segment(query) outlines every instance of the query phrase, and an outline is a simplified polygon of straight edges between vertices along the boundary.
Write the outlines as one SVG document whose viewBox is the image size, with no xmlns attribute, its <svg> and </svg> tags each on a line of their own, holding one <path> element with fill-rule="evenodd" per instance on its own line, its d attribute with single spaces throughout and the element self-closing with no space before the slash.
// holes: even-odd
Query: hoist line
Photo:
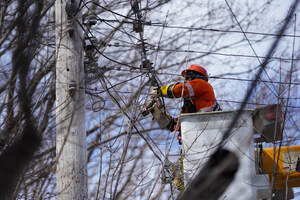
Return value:
<svg viewBox="0 0 300 200">
<path fill-rule="evenodd" d="M 160 86 L 160 82 L 159 80 L 154 73 L 154 71 L 152 71 L 151 66 L 152 63 L 147 58 L 147 53 L 145 40 L 143 36 L 144 28 L 141 18 L 142 18 L 139 2 L 138 4 L 137 0 L 132 0 L 131 3 L 132 9 L 135 15 L 135 20 L 137 21 L 138 25 L 137 30 L 139 33 L 141 45 L 140 44 L 141 50 L 142 63 L 141 66 L 141 73 L 143 73 L 144 67 L 144 63 L 147 68 L 148 71 L 146 75 L 150 80 L 150 82 L 151 86 L 155 86 L 159 88 Z M 166 110 L 165 106 L 164 97 L 161 94 L 162 103 L 164 112 Z M 140 27 L 141 29 L 141 30 L 139 29 Z M 150 75 L 151 73 L 151 77 Z"/>
</svg>

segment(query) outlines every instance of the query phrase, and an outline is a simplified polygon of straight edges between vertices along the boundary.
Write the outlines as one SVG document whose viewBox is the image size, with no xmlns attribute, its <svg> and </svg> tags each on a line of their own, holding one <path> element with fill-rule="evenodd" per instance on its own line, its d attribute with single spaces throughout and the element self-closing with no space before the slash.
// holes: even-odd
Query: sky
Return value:
<svg viewBox="0 0 300 200">
<path fill-rule="evenodd" d="M 249 85 L 249 82 L 234 81 L 222 79 L 212 78 L 223 76 L 230 78 L 238 78 L 251 79 L 256 73 L 255 67 L 260 64 L 256 58 L 247 58 L 242 56 L 236 57 L 227 56 L 232 54 L 245 55 L 255 55 L 248 44 L 245 42 L 241 45 L 237 45 L 232 48 L 218 51 L 216 49 L 220 46 L 226 44 L 231 44 L 239 40 L 243 39 L 243 35 L 239 33 L 233 33 L 220 39 L 216 43 L 218 35 L 213 35 L 211 31 L 196 30 L 188 31 L 177 40 L 173 42 L 172 48 L 179 47 L 183 43 L 191 43 L 182 48 L 183 52 L 173 52 L 169 61 L 181 57 L 191 58 L 196 55 L 201 55 L 211 50 L 216 52 L 204 58 L 199 58 L 193 61 L 188 61 L 179 66 L 174 66 L 173 76 L 164 76 L 166 72 L 170 73 L 170 71 L 162 69 L 159 72 L 163 73 L 159 76 L 164 84 L 171 83 L 176 80 L 183 80 L 177 75 L 184 69 L 194 62 L 198 63 L 204 63 L 211 77 L 209 82 L 214 86 L 217 98 L 227 98 L 224 100 L 241 101 L 245 95 L 246 89 Z M 172 1 L 161 9 L 155 13 L 149 13 L 154 19 L 160 22 L 165 21 L 168 26 L 178 26 L 188 28 L 195 19 L 195 27 L 199 27 L 203 19 L 197 19 L 197 16 L 201 16 L 206 11 L 205 7 L 201 8 L 195 7 L 189 9 L 184 12 L 182 7 L 194 2 L 194 0 L 180 1 L 176 2 Z M 277 6 L 267 13 L 261 13 L 261 19 L 256 20 L 258 25 L 254 25 L 246 28 L 242 22 L 241 24 L 244 30 L 251 32 L 276 33 L 279 24 L 284 18 L 290 5 L 294 1 L 288 0 L 276 0 Z M 145 37 L 154 44 L 158 44 L 158 39 L 162 33 L 166 37 L 179 34 L 185 30 L 181 28 L 165 28 L 163 32 L 161 26 L 156 33 L 148 31 L 155 28 L 153 26 L 146 27 Z M 251 5 L 253 2 L 258 8 L 261 1 L 244 1 L 229 1 L 229 5 L 233 5 L 233 12 L 239 14 L 238 20 L 242 21 L 244 17 L 247 17 L 247 13 L 243 13 L 243 9 L 238 6 L 241 4 L 247 2 Z M 260 43 L 252 44 L 257 55 L 262 56 L 266 55 L 270 45 L 273 40 L 269 37 Z M 220 102 L 227 109 L 236 109 L 240 106 L 237 104 Z M 10 61 L 10 55 L 0 56 L 0 64 L 5 65 Z M 174 117 L 178 112 L 180 105 L 177 100 L 173 105 L 176 109 L 170 110 Z M 229 13 L 213 13 L 211 17 L 220 16 L 230 20 Z M 111 113 L 106 113 L 99 117 L 102 114 L 97 113 L 96 120 L 97 124 L 101 118 L 109 117 Z M 238 75 L 227 75 L 230 73 L 237 73 L 246 71 L 253 68 L 253 73 Z M 225 1 L 220 0 L 210 1 L 212 7 L 214 3 L 226 6 Z M 272 15 L 273 21 L 269 24 L 264 24 L 264 19 Z M 209 28 L 219 27 L 223 30 L 228 27 L 224 24 L 217 24 Z M 247 34 L 251 41 L 261 36 L 251 34 Z M 179 146 L 174 144 L 172 151 L 174 153 L 178 152 Z M 151 59 L 155 60 L 157 65 L 155 67 L 160 63 L 160 54 L 156 60 L 153 56 Z M 177 12 L 183 13 L 175 18 L 170 18 L 175 13 Z M 211 41 L 204 41 L 211 33 L 213 36 Z M 293 34 L 293 28 L 287 30 L 286 34 Z M 93 124 L 92 120 L 87 122 L 90 128 Z M 296 38 L 296 46 L 299 46 L 299 38 Z M 296 35 L 300 35 L 300 31 L 297 27 Z M 134 91 L 135 88 L 130 85 L 127 87 Z M 291 43 L 293 38 L 284 39 Z M 197 52 L 187 53 L 187 49 Z M 277 73 L 271 70 L 267 72 L 271 74 Z M 229 66 L 223 66 L 226 61 Z M 110 106 L 109 101 L 105 106 Z M 128 11 L 124 9 L 124 14 Z M 290 54 L 285 56 L 290 58 Z M 206 42 L 205 45 L 200 42 Z M 237 27 L 235 30 L 240 31 Z M 118 132 L 121 130 L 113 130 Z M 282 48 L 285 46 L 282 43 Z M 141 146 L 144 144 L 141 141 Z M 299 197 L 294 199 L 300 199 Z"/>
</svg>

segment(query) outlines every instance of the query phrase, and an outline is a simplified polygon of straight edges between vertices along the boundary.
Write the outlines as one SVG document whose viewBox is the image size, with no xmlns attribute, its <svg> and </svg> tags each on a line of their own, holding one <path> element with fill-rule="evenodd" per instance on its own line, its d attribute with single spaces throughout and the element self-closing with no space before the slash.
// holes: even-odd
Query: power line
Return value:
<svg viewBox="0 0 300 200">
<path fill-rule="evenodd" d="M 212 52 L 197 51 L 189 50 L 189 53 L 199 53 L 212 54 L 226 56 L 231 56 L 246 57 L 261 58 L 265 58 L 267 57 L 246 55 L 232 54 L 227 54 Z M 177 50 L 171 49 L 165 49 L 158 46 L 156 47 L 152 45 L 150 46 L 144 47 L 152 50 L 154 49 L 158 51 L 166 51 L 183 52 L 187 52 L 187 50 L 181 50 L 175 49 Z M 137 48 L 141 48 L 141 46 L 133 45 L 128 45 L 112 44 L 108 44 L 108 46 L 115 46 L 120 47 L 120 46 L 124 47 Z M 233 80 L 242 81 L 254 81 L 252 80 L 242 79 L 226 78 L 212 77 L 210 78 L 221 79 Z M 293 60 L 289 58 L 274 57 L 270 57 L 270 59 L 290 60 Z M 267 83 L 267 82 L 272 83 L 285 84 L 289 84 L 287 83 L 281 82 L 265 81 L 263 80 L 259 82 L 262 82 Z M 201 30 L 205 30 L 218 31 L 222 32 L 222 31 L 214 29 L 209 29 L 197 28 L 195 29 Z M 139 23 L 143 23 L 143 25 L 154 25 L 156 24 L 146 23 L 145 23 L 140 20 L 139 19 Z M 243 32 L 243 31 L 239 33 L 259 34 L 261 34 L 262 33 L 257 33 L 251 32 L 253 33 L 247 32 Z M 294 38 L 299 36 L 292 35 L 294 36 L 286 35 L 278 35 L 281 36 L 294 37 Z M 272 36 L 277 36 L 274 34 L 266 34 Z M 239 32 L 237 31 L 224 31 L 227 32 Z M 299 83 L 293 83 L 293 85 L 299 85 Z M 168 28 L 167 26 L 163 26 L 163 27 Z M 124 81 L 121 83 L 123 83 L 128 81 Z M 135 36 L 130 35 L 130 36 L 134 37 Z M 117 85 L 121 84 L 120 82 L 119 84 L 115 84 Z M 191 29 L 190 27 L 187 29 Z M 113 87 L 115 86 L 111 86 L 111 88 Z M 242 102 L 238 102 L 236 103 L 240 103 Z M 125 23 L 124 21 L 121 22 Z M 143 41 L 143 39 L 140 40 Z M 104 21 L 106 20 L 101 20 Z M 175 27 L 170 27 L 173 28 Z M 122 63 L 117 63 L 120 64 Z"/>
<path fill-rule="evenodd" d="M 231 122 L 228 128 L 224 134 L 219 146 L 220 149 L 224 144 L 225 144 L 231 133 L 231 131 L 234 126 L 238 120 L 244 109 L 252 93 L 252 92 L 256 85 L 262 73 L 267 65 L 268 61 L 276 48 L 280 40 L 282 35 L 286 29 L 294 13 L 299 2 L 299 0 L 295 0 L 292 5 L 286 18 L 286 22 L 284 24 L 281 28 L 278 35 L 269 50 L 267 54 L 266 58 L 262 63 L 261 67 L 258 72 L 255 79 L 252 83 L 248 90 L 242 103 L 237 113 Z"/>
<path fill-rule="evenodd" d="M 90 92 L 95 91 L 95 94 L 100 94 L 106 92 L 106 91 L 111 89 L 115 86 L 112 86 L 104 90 L 102 88 L 101 90 L 97 88 L 98 89 L 91 89 Z M 215 99 L 219 102 L 232 103 L 240 104 L 244 102 L 241 101 L 230 100 L 222 99 Z M 248 105 L 264 106 L 271 105 L 268 103 L 263 103 L 251 102 L 247 102 Z M 112 93 L 129 94 L 136 94 L 136 92 L 124 91 L 111 91 Z M 300 106 L 295 106 L 289 105 L 288 108 L 291 108 L 300 109 Z M 144 92 L 140 92 L 140 94 L 144 95 L 148 95 L 148 93 Z M 294 100 L 296 100 L 300 99 L 300 97 L 298 98 L 291 98 Z"/>
<path fill-rule="evenodd" d="M 216 79 L 227 80 L 240 81 L 251 82 L 255 80 L 253 79 L 249 79 L 237 78 L 233 78 L 217 76 L 209 76 L 210 79 Z M 276 81 L 272 81 L 273 82 L 272 83 L 278 84 L 289 85 L 300 85 L 300 82 L 288 82 Z M 165 72 L 164 73 L 160 72 L 156 72 L 156 74 L 161 75 L 163 75 L 181 77 L 181 75 L 174 74 Z M 118 71 L 129 72 L 129 74 L 133 74 L 131 73 L 136 72 L 136 70 L 129 70 L 123 69 L 119 69 L 115 71 Z M 117 85 L 124 83 L 140 76 L 142 75 L 138 75 L 133 78 L 131 78 L 127 80 L 120 82 L 122 83 L 117 83 Z M 270 83 L 271 83 L 272 82 L 270 81 L 266 80 L 259 80 L 259 82 Z M 233 73 L 232 75 L 234 75 Z"/>
<path fill-rule="evenodd" d="M 229 30 L 225 30 L 213 28 L 195 27 L 191 26 L 191 27 L 180 26 L 170 25 L 166 25 L 166 23 L 162 22 L 156 22 L 154 23 L 150 21 L 141 21 L 140 23 L 144 26 L 153 26 L 165 28 L 174 29 L 183 29 L 195 31 L 209 31 L 213 32 L 232 33 L 238 33 L 245 34 L 258 35 L 267 36 L 278 37 L 276 36 L 285 37 L 289 37 L 293 38 L 295 37 L 299 39 L 300 35 L 296 35 L 284 34 L 279 35 L 275 33 L 268 33 L 251 31 L 247 31 Z M 100 5 L 101 4 L 91 1 L 87 1 L 80 9 L 80 10 L 84 7 L 88 8 L 87 5 L 91 3 L 107 11 L 124 18 L 132 21 L 121 20 L 123 21 L 117 20 L 103 19 L 98 17 L 99 21 L 103 22 L 124 23 L 135 24 L 138 20 L 121 14 L 105 7 Z"/>
<path fill-rule="evenodd" d="M 233 11 L 231 7 L 227 1 L 228 0 L 225 0 L 226 3 L 231 13 L 235 20 L 242 32 L 251 49 L 258 61 L 261 66 L 262 64 L 262 63 L 257 54 L 255 50 L 243 29 L 241 25 Z M 266 70 L 264 68 L 264 71 L 268 78 L 270 80 L 274 90 L 271 90 L 268 85 L 266 85 L 269 89 L 276 97 L 278 96 L 278 92 L 277 92 L 275 87 L 272 82 L 270 77 Z M 293 60 L 292 61 L 293 63 Z"/>
<path fill-rule="evenodd" d="M 114 14 L 115 15 L 117 15 L 126 19 L 130 19 L 130 20 L 134 21 L 135 19 L 129 17 L 121 14 L 114 11 L 112 11 L 112 10 L 100 5 L 99 3 L 93 1 L 89 1 L 83 4 L 83 5 L 79 10 L 83 9 L 83 7 L 85 7 L 90 10 L 87 6 L 87 4 L 93 4 L 103 9 L 104 10 L 105 10 Z M 102 19 L 101 20 L 102 22 Z"/>
<path fill-rule="evenodd" d="M 199 30 L 202 31 L 220 32 L 225 33 L 238 33 L 242 34 L 243 32 L 242 31 L 232 30 L 228 30 L 214 29 L 210 28 L 194 27 L 175 26 L 168 25 L 150 24 L 149 23 L 144 25 L 149 26 L 160 26 L 166 28 L 179 29 L 183 29 L 195 31 Z M 270 36 L 275 37 L 278 35 L 274 33 L 252 32 L 254 31 L 246 31 L 243 33 L 250 34 L 255 35 Z M 300 38 L 300 35 L 295 35 L 297 36 L 287 34 L 283 34 L 282 37 L 296 37 Z"/>
<path fill-rule="evenodd" d="M 262 64 L 259 59 L 258 56 L 254 50 L 252 46 L 245 33 L 241 27 L 238 21 L 237 22 L 248 42 L 255 55 L 254 57 L 258 59 L 260 63 L 261 64 Z M 143 31 L 141 30 L 138 32 L 140 33 L 141 41 L 141 47 L 143 51 L 143 57 L 146 57 L 146 53 L 145 48 L 144 40 L 141 33 Z M 138 21 L 139 25 L 141 25 L 141 21 L 138 13 L 139 13 L 139 8 L 138 4 L 136 4 L 137 6 L 137 10 L 135 11 L 135 15 L 137 15 L 138 15 L 138 17 L 136 16 L 136 20 Z M 231 12 L 235 18 L 237 20 L 232 10 L 227 2 L 226 0 L 226 2 Z M 271 82 L 274 88 L 275 88 L 275 87 L 272 82 L 270 78 L 267 73 L 266 73 L 270 81 L 270 84 Z M 273 92 L 273 89 L 272 91 L 270 87 L 269 90 Z M 276 94 L 273 95 L 277 96 Z M 276 90 L 275 91 L 276 93 Z"/>
<path fill-rule="evenodd" d="M 212 32 L 231 33 L 236 33 L 243 34 L 243 32 L 242 31 L 234 30 L 225 30 L 213 28 L 194 27 L 177 26 L 173 25 L 167 25 L 164 23 L 160 22 L 152 23 L 151 21 L 147 21 L 143 23 L 142 24 L 142 25 L 147 26 L 159 27 L 171 29 L 182 29 L 196 31 L 208 31 Z M 275 33 L 269 33 L 259 32 L 249 31 L 245 31 L 244 33 L 252 35 L 256 35 L 267 36 L 275 37 L 278 35 Z M 127 21 L 123 20 L 121 21 L 117 20 L 101 19 L 101 21 L 103 21 L 115 23 L 123 23 L 132 24 L 135 22 L 133 21 Z M 283 34 L 282 37 L 293 37 L 300 38 L 300 35 L 297 35 Z"/>
<path fill-rule="evenodd" d="M 258 35 L 273 36 L 277 36 L 276 34 L 270 33 L 253 32 L 245 31 L 234 31 L 228 30 L 212 29 L 196 27 L 192 27 L 174 26 L 165 25 L 165 23 L 156 23 L 147 22 L 136 19 L 135 19 L 122 15 L 104 7 L 97 3 L 93 2 L 88 2 L 84 4 L 93 3 L 98 6 L 106 10 L 111 12 L 116 15 L 120 16 L 124 18 L 130 19 L 133 21 L 127 21 L 121 20 L 123 21 L 115 20 L 106 20 L 102 19 L 98 16 L 95 14 L 99 20 L 99 21 L 104 22 L 110 22 L 127 23 L 134 24 L 137 22 L 141 24 L 139 25 L 154 26 L 160 26 L 164 28 L 175 28 L 191 30 L 212 31 L 219 32 L 232 33 L 253 34 Z M 229 54 L 212 52 L 200 51 L 189 50 L 190 53 L 201 53 L 219 55 L 226 56 L 230 56 L 260 58 L 264 58 L 266 57 L 256 55 L 256 56 L 251 55 L 235 54 Z M 183 50 L 165 49 L 159 46 L 157 46 L 151 45 L 151 47 L 147 49 L 150 50 L 156 50 L 178 52 L 182 52 L 186 53 L 187 51 L 188 50 Z M 278 36 L 285 37 L 300 37 L 300 36 L 296 35 L 291 35 L 283 34 L 285 35 L 280 35 Z M 293 60 L 290 58 L 272 57 L 272 59 Z M 126 32 L 124 33 L 127 34 L 127 35 L 136 39 L 138 39 L 136 37 Z M 121 45 L 124 47 L 128 47 L 141 48 L 139 45 L 139 47 L 135 46 L 127 46 Z M 116 46 L 113 44 L 111 44 L 107 46 Z M 300 60 L 300 59 L 293 59 L 296 60 Z M 118 44 L 117 46 L 122 46 Z M 91 11 L 88 7 L 87 8 Z M 122 30 L 117 29 L 120 31 Z M 112 27 L 115 28 L 117 27 Z"/>
<path fill-rule="evenodd" d="M 148 50 L 163 51 L 170 52 L 185 53 L 189 52 L 190 53 L 194 53 L 205 54 L 210 55 L 208 54 L 215 55 L 231 57 L 236 57 L 255 58 L 261 58 L 263 59 L 267 57 L 263 56 L 258 56 L 243 54 L 234 54 L 222 53 L 207 51 L 192 50 L 176 49 L 165 48 L 161 46 L 149 45 L 149 46 L 145 48 Z M 284 57 L 272 56 L 271 58 L 270 56 L 270 60 L 284 60 L 289 61 L 293 60 L 296 61 L 300 60 L 300 58 L 296 58 L 292 59 L 293 58 Z M 112 47 L 121 47 L 136 48 L 140 48 L 139 46 L 135 45 L 124 45 L 117 43 L 119 44 L 107 44 L 107 46 Z"/>
</svg>

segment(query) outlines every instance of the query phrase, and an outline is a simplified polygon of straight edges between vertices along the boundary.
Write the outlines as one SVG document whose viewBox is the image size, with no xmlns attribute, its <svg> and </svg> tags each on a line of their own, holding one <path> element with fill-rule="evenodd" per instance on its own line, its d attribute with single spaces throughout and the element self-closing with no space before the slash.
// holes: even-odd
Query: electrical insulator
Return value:
<svg viewBox="0 0 300 200">
<path fill-rule="evenodd" d="M 72 98 L 76 90 L 77 85 L 75 81 L 71 81 L 69 85 L 68 92 L 69 90 L 69 94 Z"/>
<path fill-rule="evenodd" d="M 91 50 L 96 49 L 99 44 L 99 43 L 96 37 L 86 37 L 85 40 L 85 50 Z"/>
<path fill-rule="evenodd" d="M 89 25 L 90 27 L 96 24 L 97 22 L 97 16 L 95 15 L 89 15 L 85 14 L 82 16 L 83 20 L 83 24 L 85 25 Z"/>
<path fill-rule="evenodd" d="M 153 67 L 150 65 L 154 64 L 149 61 L 151 60 L 144 60 L 140 66 L 140 69 L 143 70 L 150 70 L 148 71 L 152 70 Z"/>
<path fill-rule="evenodd" d="M 133 22 L 133 31 L 138 32 L 136 33 L 143 32 L 143 27 L 141 23 L 137 22 Z"/>
<path fill-rule="evenodd" d="M 91 62 L 90 61 L 86 56 L 84 59 L 84 68 L 85 72 L 86 72 Z"/>
</svg>

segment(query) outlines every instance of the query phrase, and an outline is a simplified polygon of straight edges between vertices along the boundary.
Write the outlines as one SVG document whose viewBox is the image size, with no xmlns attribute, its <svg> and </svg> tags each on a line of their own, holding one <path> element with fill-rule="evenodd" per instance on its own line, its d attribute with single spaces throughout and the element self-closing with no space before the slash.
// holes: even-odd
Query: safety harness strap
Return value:
<svg viewBox="0 0 300 200">
<path fill-rule="evenodd" d="M 188 83 L 185 83 L 186 88 L 187 87 L 189 94 L 190 97 L 194 97 L 195 94 L 194 91 L 193 87 Z"/>
<path fill-rule="evenodd" d="M 206 112 L 217 111 L 221 111 L 222 110 L 217 102 L 215 101 L 213 105 L 210 107 L 205 107 L 198 110 L 198 112 Z"/>
</svg>

